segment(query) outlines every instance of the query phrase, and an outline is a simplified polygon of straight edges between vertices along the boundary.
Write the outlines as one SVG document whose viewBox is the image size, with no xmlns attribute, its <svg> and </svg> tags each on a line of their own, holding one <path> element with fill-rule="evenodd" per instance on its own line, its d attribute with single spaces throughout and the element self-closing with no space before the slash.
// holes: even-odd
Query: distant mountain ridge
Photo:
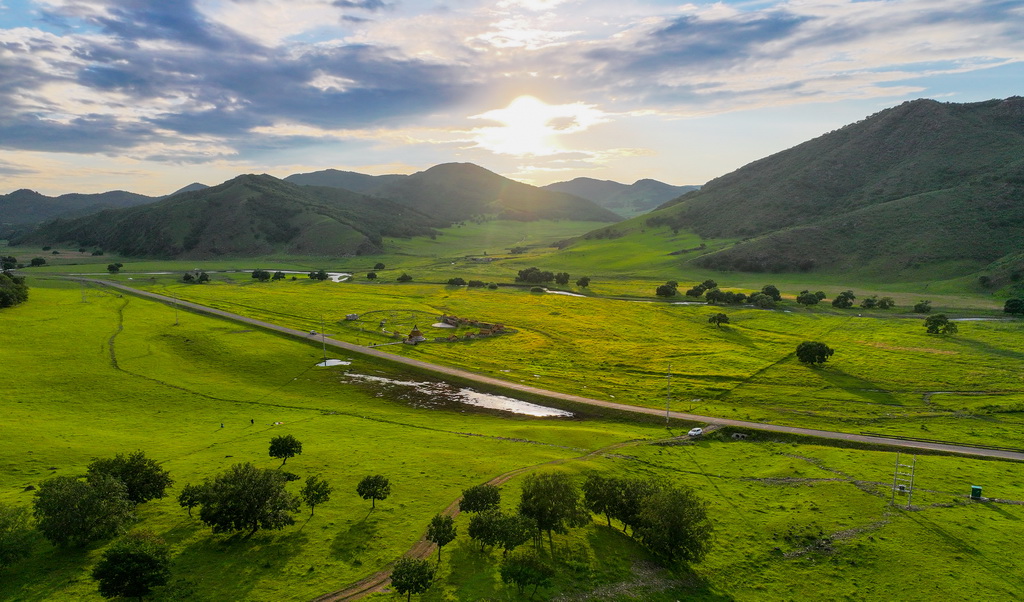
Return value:
<svg viewBox="0 0 1024 602">
<path fill-rule="evenodd" d="M 287 176 L 286 181 L 304 185 L 334 186 L 388 199 L 439 219 L 454 222 L 480 216 L 523 221 L 542 219 L 563 219 L 580 221 L 619 222 L 621 217 L 589 200 L 567 193 L 547 190 L 512 180 L 471 163 L 447 163 L 409 175 L 370 176 L 353 172 L 330 170 Z"/>
<path fill-rule="evenodd" d="M 705 239 L 744 239 L 735 245 L 702 251 L 699 257 L 684 259 L 704 268 L 758 272 L 788 272 L 814 270 L 860 271 L 894 279 L 944 277 L 972 273 L 1024 247 L 1024 98 L 960 104 L 922 100 L 911 101 L 750 164 L 662 205 L 658 210 L 615 227 L 619 232 L 648 230 L 645 236 L 666 236 L 664 229 L 695 232 Z"/>
<path fill-rule="evenodd" d="M 266 175 L 242 175 L 217 186 L 181 193 L 151 204 L 123 209 L 111 210 L 72 220 L 55 220 L 16 240 L 13 244 L 44 244 L 71 243 L 75 246 L 101 248 L 126 256 L 165 257 L 206 259 L 221 256 L 255 256 L 278 252 L 299 255 L 357 255 L 381 251 L 383 236 L 402 237 L 433 234 L 444 222 L 384 199 L 374 198 L 337 188 L 303 187 Z"/>
<path fill-rule="evenodd" d="M 68 193 L 54 198 L 28 189 L 21 189 L 5 195 L 0 195 L 0 222 L 11 225 L 21 225 L 34 224 L 58 217 L 75 217 L 107 209 L 129 207 L 152 202 L 157 198 L 119 190 L 95 194 Z"/>
<path fill-rule="evenodd" d="M 641 179 L 630 185 L 608 180 L 599 180 L 580 176 L 570 181 L 553 183 L 543 187 L 544 189 L 571 194 L 591 200 L 623 217 L 631 217 L 651 211 L 664 203 L 681 195 L 701 187 L 696 185 L 674 186 L 652 179 Z"/>
</svg>

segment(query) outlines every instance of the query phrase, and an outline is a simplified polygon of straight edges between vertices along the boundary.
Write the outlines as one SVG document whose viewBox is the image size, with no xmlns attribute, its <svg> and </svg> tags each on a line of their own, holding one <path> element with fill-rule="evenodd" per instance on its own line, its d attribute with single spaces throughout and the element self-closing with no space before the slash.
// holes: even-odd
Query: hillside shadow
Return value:
<svg viewBox="0 0 1024 602">
<path fill-rule="evenodd" d="M 201 594 L 212 600 L 230 591 L 230 599 L 249 599 L 249 592 L 258 588 L 261 580 L 272 577 L 285 570 L 291 558 L 301 552 L 308 542 L 308 536 L 297 531 L 273 532 L 261 531 L 248 538 L 243 533 L 227 536 L 211 535 L 183 548 L 175 559 L 175 574 L 189 576 L 200 590 Z"/>
<path fill-rule="evenodd" d="M 369 543 L 377 537 L 378 527 L 378 521 L 371 517 L 350 524 L 347 530 L 340 531 L 330 544 L 330 552 L 331 558 L 340 560 L 352 564 L 360 563 L 359 558 L 369 549 Z"/>
<path fill-rule="evenodd" d="M 960 346 L 969 348 L 975 352 L 987 355 L 991 355 L 1011 359 L 1020 362 L 1024 362 L 1024 352 L 1020 352 L 995 346 L 989 344 L 978 340 L 956 336 L 949 337 L 949 342 Z"/>
<path fill-rule="evenodd" d="M 740 329 L 727 325 L 725 325 L 717 329 L 723 339 L 737 345 L 753 349 L 758 349 L 757 339 L 750 336 Z"/>
<path fill-rule="evenodd" d="M 877 383 L 857 377 L 831 367 L 819 367 L 814 369 L 820 379 L 831 386 L 862 398 L 862 403 L 869 403 L 879 405 L 903 406 L 892 393 L 881 388 Z"/>
</svg>

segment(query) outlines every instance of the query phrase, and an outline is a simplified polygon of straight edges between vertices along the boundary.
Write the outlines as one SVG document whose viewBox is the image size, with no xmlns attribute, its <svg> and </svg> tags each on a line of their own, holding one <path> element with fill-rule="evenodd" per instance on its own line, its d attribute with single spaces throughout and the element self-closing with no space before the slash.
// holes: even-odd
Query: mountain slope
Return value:
<svg viewBox="0 0 1024 602">
<path fill-rule="evenodd" d="M 699 188 L 699 186 L 674 186 L 650 179 L 637 180 L 631 186 L 612 181 L 581 177 L 570 181 L 553 183 L 542 187 L 547 190 L 566 193 L 585 198 L 624 217 L 630 217 L 651 211 L 660 205 L 685 193 Z"/>
<path fill-rule="evenodd" d="M 373 199 L 349 191 L 299 186 L 265 175 L 242 175 L 218 186 L 180 194 L 147 206 L 108 211 L 75 220 L 56 220 L 15 242 L 19 244 L 49 244 L 72 242 L 77 246 L 100 247 L 127 256 L 202 258 L 221 256 L 252 256 L 280 252 L 304 255 L 335 255 L 368 253 L 380 250 L 382 236 L 406 236 L 430 234 L 439 222 L 408 208 L 380 199 Z"/>
<path fill-rule="evenodd" d="M 746 166 L 667 203 L 653 213 L 626 223 L 627 229 L 665 226 L 674 231 L 689 230 L 708 240 L 743 238 L 741 243 L 699 257 L 694 262 L 705 268 L 748 271 L 857 270 L 885 277 L 967 274 L 1024 246 L 1024 98 L 966 104 L 949 104 L 926 100 L 908 102 Z"/>
<path fill-rule="evenodd" d="M 153 202 L 156 198 L 118 190 L 95 194 L 84 194 L 74 193 L 53 197 L 46 196 L 32 190 L 22 189 L 0 197 L 0 221 L 9 225 L 28 225 L 35 224 L 58 217 L 76 217 L 108 209 L 136 206 Z"/>
<path fill-rule="evenodd" d="M 612 222 L 619 221 L 620 217 L 588 200 L 566 193 L 545 190 L 509 179 L 472 164 L 441 164 L 424 171 L 409 175 L 369 176 L 362 174 L 332 170 L 289 176 L 286 180 L 297 183 L 345 188 L 388 199 L 449 223 L 479 216 L 491 216 L 503 219 L 530 221 L 541 219 L 557 219 Z"/>
</svg>

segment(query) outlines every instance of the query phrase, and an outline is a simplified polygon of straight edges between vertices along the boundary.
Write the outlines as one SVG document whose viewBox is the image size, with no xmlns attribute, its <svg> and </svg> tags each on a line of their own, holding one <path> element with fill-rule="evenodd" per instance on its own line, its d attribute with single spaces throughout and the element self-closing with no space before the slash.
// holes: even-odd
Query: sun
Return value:
<svg viewBox="0 0 1024 602">
<path fill-rule="evenodd" d="M 556 141 L 559 136 L 582 131 L 597 123 L 605 121 L 605 114 L 591 105 L 576 103 L 561 105 L 550 105 L 532 96 L 523 95 L 515 99 L 505 108 L 493 110 L 471 117 L 501 123 L 501 126 L 477 128 L 471 131 L 478 146 L 497 153 L 518 156 L 541 156 L 566 152 Z"/>
</svg>

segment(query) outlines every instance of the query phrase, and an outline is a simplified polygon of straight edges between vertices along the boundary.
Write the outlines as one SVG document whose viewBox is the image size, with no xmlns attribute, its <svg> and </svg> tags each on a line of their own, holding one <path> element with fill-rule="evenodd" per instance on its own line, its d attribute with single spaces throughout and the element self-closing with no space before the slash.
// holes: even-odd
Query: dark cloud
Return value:
<svg viewBox="0 0 1024 602">
<path fill-rule="evenodd" d="M 341 8 L 366 10 L 373 12 L 392 8 L 393 4 L 385 2 L 382 0 L 334 0 L 332 3 L 333 6 Z"/>
<path fill-rule="evenodd" d="M 666 26 L 650 32 L 648 36 L 629 47 L 607 47 L 590 52 L 588 58 L 602 62 L 614 71 L 628 75 L 648 75 L 666 71 L 684 70 L 690 68 L 705 70 L 712 66 L 740 62 L 762 53 L 765 44 L 788 38 L 799 27 L 809 19 L 780 11 L 742 19 L 710 21 L 688 16 L 674 20 Z"/>
<path fill-rule="evenodd" d="M 0 121 L 0 148 L 54 152 L 87 153 L 121 151 L 158 138 L 149 128 L 141 125 L 120 122 L 111 117 L 102 115 L 88 115 L 76 118 L 67 123 L 44 119 L 30 115 L 17 119 Z"/>
<path fill-rule="evenodd" d="M 39 173 L 37 170 L 20 167 L 1 161 L 0 162 L 0 175 L 17 175 L 34 174 Z"/>
</svg>

